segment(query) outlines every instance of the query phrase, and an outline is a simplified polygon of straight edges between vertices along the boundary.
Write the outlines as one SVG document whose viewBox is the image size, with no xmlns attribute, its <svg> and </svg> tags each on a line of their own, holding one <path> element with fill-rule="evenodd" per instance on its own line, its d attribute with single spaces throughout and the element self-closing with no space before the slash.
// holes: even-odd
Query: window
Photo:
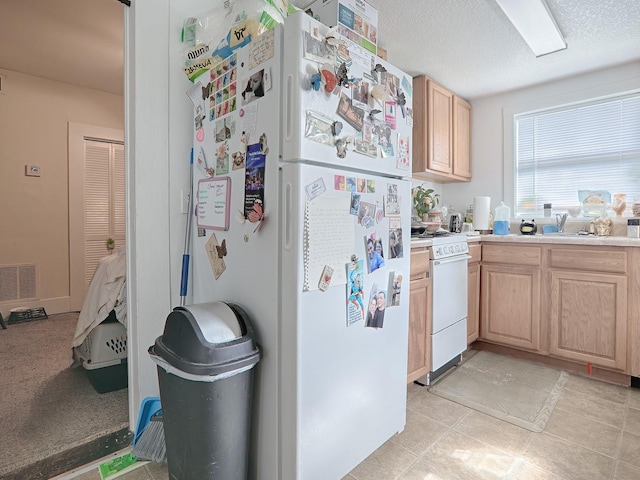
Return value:
<svg viewBox="0 0 640 480">
<path fill-rule="evenodd" d="M 578 190 L 604 190 L 612 193 L 625 193 L 627 197 L 626 215 L 630 215 L 632 200 L 640 201 L 640 92 L 629 94 L 539 111 L 515 115 L 515 215 L 529 217 L 542 216 L 544 203 L 552 203 L 554 211 L 565 211 L 569 207 L 579 205 Z"/>
</svg>

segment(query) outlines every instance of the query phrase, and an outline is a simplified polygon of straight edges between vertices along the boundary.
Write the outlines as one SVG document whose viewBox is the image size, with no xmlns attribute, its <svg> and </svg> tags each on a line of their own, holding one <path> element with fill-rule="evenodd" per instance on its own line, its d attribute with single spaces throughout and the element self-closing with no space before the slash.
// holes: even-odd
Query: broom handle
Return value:
<svg viewBox="0 0 640 480">
<path fill-rule="evenodd" d="M 189 172 L 190 178 L 190 188 L 188 196 L 187 223 L 185 238 L 184 253 L 182 259 L 182 261 L 180 295 L 181 299 L 180 302 L 180 306 L 184 306 L 186 301 L 188 283 L 188 279 L 190 255 L 189 255 L 191 239 L 192 204 L 193 186 L 193 149 L 192 147 L 190 158 L 190 168 Z"/>
</svg>

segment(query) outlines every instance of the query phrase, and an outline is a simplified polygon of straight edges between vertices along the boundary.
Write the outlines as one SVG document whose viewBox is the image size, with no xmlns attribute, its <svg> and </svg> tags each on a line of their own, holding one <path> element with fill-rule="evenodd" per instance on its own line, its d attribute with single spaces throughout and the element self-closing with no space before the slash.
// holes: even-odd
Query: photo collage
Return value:
<svg viewBox="0 0 640 480">
<path fill-rule="evenodd" d="M 210 71 L 210 81 L 208 85 L 209 93 L 209 121 L 213 121 L 237 110 L 237 61 L 235 53 L 213 67 Z"/>
</svg>

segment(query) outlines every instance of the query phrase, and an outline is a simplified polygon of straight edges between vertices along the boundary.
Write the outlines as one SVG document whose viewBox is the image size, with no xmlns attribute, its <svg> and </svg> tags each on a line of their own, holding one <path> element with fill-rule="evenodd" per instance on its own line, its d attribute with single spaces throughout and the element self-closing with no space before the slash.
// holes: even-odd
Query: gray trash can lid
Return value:
<svg viewBox="0 0 640 480">
<path fill-rule="evenodd" d="M 248 315 L 237 305 L 220 302 L 212 302 L 174 308 L 167 318 L 163 335 L 157 338 L 149 352 L 160 357 L 173 367 L 181 371 L 197 375 L 218 375 L 255 365 L 260 360 L 260 350 L 255 341 L 253 329 Z"/>
</svg>

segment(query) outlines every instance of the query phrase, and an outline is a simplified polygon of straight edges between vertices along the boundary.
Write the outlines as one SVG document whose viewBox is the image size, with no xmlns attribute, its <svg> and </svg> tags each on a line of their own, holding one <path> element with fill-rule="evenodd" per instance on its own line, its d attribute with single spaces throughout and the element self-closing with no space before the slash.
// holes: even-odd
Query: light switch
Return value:
<svg viewBox="0 0 640 480">
<path fill-rule="evenodd" d="M 28 176 L 34 176 L 39 177 L 40 175 L 40 167 L 35 165 L 26 165 L 25 168 L 25 175 Z"/>
</svg>

